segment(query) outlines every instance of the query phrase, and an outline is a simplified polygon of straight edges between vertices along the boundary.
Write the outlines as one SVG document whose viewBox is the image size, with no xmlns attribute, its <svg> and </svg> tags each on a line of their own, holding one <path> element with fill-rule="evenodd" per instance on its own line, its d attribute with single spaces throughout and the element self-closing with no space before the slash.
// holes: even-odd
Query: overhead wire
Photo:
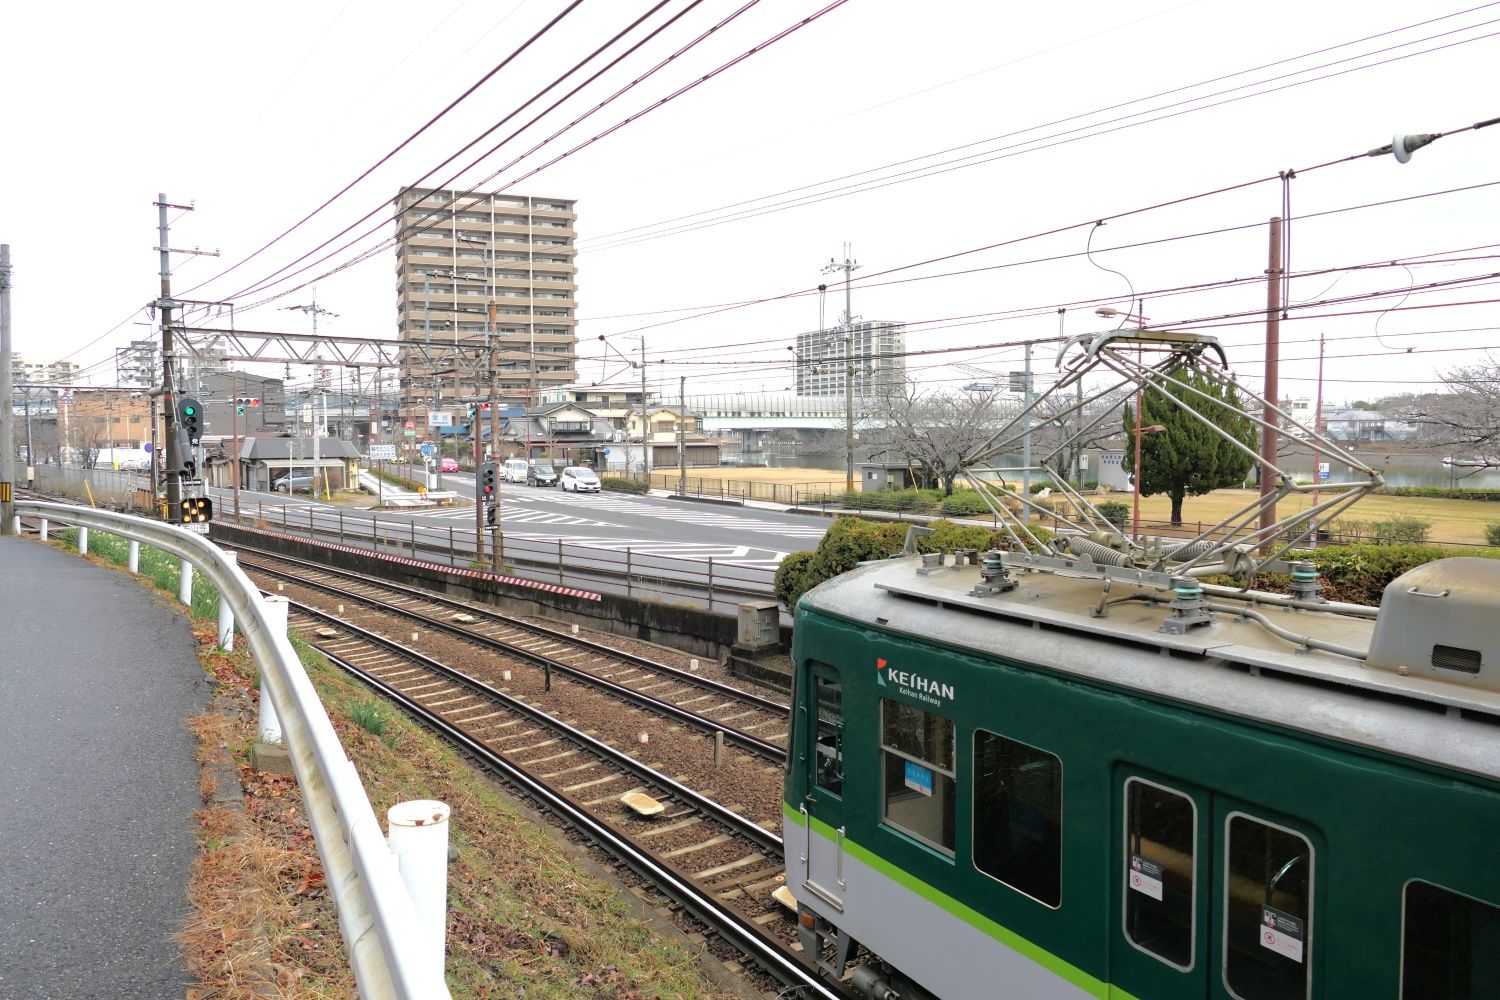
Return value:
<svg viewBox="0 0 1500 1000">
<path fill-rule="evenodd" d="M 500 191 L 506 190 L 513 184 L 573 155 L 715 78 L 741 62 L 759 53 L 845 4 L 849 0 L 833 0 L 823 7 L 773 36 L 686 84 L 597 134 L 502 187 Z M 395 244 L 395 238 L 387 238 L 380 243 L 330 270 L 299 285 L 251 303 L 246 309 L 258 308 L 307 286 L 331 274 L 336 273 L 369 259 Z M 297 271 L 278 280 L 276 285 L 328 260 L 377 231 L 377 227 Z M 272 285 L 267 284 L 256 291 L 263 292 Z M 623 89 L 621 93 L 633 88 L 633 84 Z M 493 173 L 480 184 L 494 178 Z M 759 0 L 750 0 L 749 6 Z"/>
<path fill-rule="evenodd" d="M 569 4 L 437 113 L 324 202 L 265 244 L 228 268 L 186 290 L 187 294 L 238 269 L 280 242 L 327 208 L 433 126 L 550 31 L 581 4 L 584 0 L 573 0 Z"/>
</svg>

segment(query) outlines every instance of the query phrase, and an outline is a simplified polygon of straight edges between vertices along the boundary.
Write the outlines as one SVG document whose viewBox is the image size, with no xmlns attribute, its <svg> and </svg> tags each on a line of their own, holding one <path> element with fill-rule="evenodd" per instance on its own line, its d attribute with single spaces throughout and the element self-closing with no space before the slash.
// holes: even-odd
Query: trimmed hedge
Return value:
<svg viewBox="0 0 1500 1000">
<path fill-rule="evenodd" d="M 814 586 L 856 567 L 862 562 L 887 558 L 901 553 L 908 528 L 907 524 L 870 521 L 855 517 L 840 517 L 829 529 L 816 550 L 793 553 L 784 558 L 777 570 L 773 584 L 775 595 L 787 608 L 794 608 L 798 599 Z M 933 534 L 918 537 L 917 546 L 920 552 L 951 552 L 958 549 L 988 550 L 993 548 L 1008 549 L 1014 547 L 1005 531 L 941 520 L 932 522 Z M 1052 539 L 1052 532 L 1033 526 L 1032 531 L 1044 545 Z"/>
<path fill-rule="evenodd" d="M 648 485 L 641 481 L 624 477 L 604 476 L 600 478 L 602 489 L 614 491 L 641 494 L 648 492 Z"/>
<path fill-rule="evenodd" d="M 1322 595 L 1330 600 L 1375 606 L 1379 604 L 1384 589 L 1394 579 L 1412 568 L 1439 559 L 1455 557 L 1500 558 L 1500 548 L 1477 548 L 1455 549 L 1432 545 L 1398 544 L 1357 544 L 1332 546 L 1313 550 L 1293 550 L 1282 557 L 1289 560 L 1300 559 L 1311 561 L 1319 569 L 1324 587 Z M 1272 574 L 1257 578 L 1255 586 L 1259 589 L 1289 594 L 1290 577 L 1284 575 Z M 1213 577 L 1211 582 L 1235 585 L 1230 577 Z"/>
<path fill-rule="evenodd" d="M 1500 489 L 1488 488 L 1473 488 L 1430 486 L 1409 486 L 1405 487 L 1385 486 L 1374 491 L 1375 495 L 1470 500 L 1500 502 Z"/>
</svg>

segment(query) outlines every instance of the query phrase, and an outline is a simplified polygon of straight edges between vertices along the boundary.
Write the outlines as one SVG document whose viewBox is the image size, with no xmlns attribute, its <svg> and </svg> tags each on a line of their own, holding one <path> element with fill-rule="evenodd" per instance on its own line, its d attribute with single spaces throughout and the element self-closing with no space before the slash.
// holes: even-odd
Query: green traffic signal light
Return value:
<svg viewBox="0 0 1500 1000">
<path fill-rule="evenodd" d="M 190 417 L 196 413 L 196 408 L 191 405 L 184 406 L 183 412 Z"/>
</svg>

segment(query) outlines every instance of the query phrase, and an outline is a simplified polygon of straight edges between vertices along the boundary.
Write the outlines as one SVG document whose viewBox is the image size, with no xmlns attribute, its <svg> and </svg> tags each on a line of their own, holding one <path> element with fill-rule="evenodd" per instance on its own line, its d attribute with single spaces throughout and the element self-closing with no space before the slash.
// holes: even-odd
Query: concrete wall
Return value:
<svg viewBox="0 0 1500 1000">
<path fill-rule="evenodd" d="M 210 539 L 230 547 L 238 543 L 430 590 L 459 599 L 492 606 L 506 613 L 536 616 L 664 645 L 706 658 L 720 659 L 737 640 L 737 616 L 606 593 L 599 602 L 455 573 L 440 565 L 412 565 L 373 553 L 354 552 L 217 521 L 212 524 Z M 790 628 L 783 627 L 783 642 L 790 647 Z"/>
</svg>

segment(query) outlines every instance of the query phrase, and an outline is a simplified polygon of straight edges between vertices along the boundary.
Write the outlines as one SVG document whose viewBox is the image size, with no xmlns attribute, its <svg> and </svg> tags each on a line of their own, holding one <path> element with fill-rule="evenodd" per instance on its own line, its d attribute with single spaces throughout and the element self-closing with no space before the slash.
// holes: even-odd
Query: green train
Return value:
<svg viewBox="0 0 1500 1000">
<path fill-rule="evenodd" d="M 1500 998 L 1500 562 L 1448 559 L 1415 569 L 1389 585 L 1378 610 L 1323 602 L 1306 582 L 1296 598 L 1214 587 L 1070 559 L 994 554 L 978 570 L 974 559 L 908 556 L 864 566 L 813 589 L 796 608 L 794 732 L 784 788 L 785 861 L 805 958 L 879 1000 L 1235 998 L 1239 1000 L 1475 1000 Z"/>
</svg>

